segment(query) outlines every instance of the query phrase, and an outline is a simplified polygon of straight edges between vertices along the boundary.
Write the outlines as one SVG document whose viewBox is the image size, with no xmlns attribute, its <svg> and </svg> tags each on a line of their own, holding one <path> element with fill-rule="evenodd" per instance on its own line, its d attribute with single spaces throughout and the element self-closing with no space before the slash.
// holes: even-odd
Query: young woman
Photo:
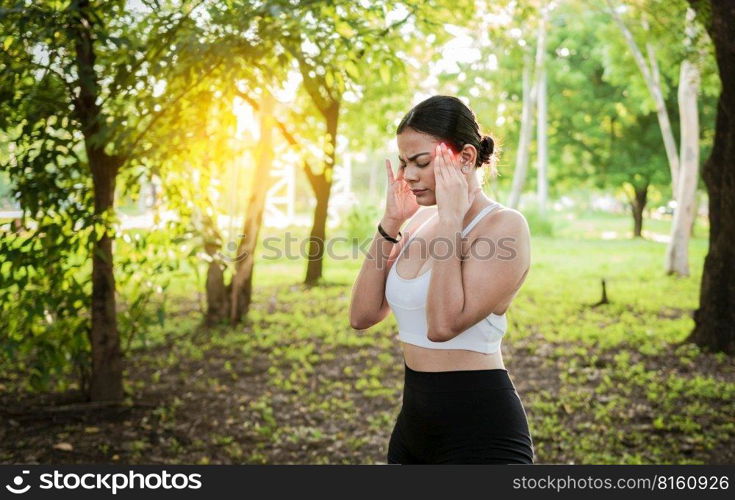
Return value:
<svg viewBox="0 0 735 500">
<path fill-rule="evenodd" d="M 474 113 L 457 98 L 437 95 L 418 104 L 404 117 L 397 130 L 400 167 L 396 176 L 388 159 L 385 163 L 389 182 L 385 212 L 352 291 L 350 318 L 352 328 L 365 329 L 383 320 L 393 310 L 404 355 L 405 374 L 402 407 L 388 444 L 388 464 L 465 463 L 533 463 L 533 445 L 524 408 L 504 365 L 499 345 L 507 325 L 505 313 L 527 275 L 530 263 L 529 229 L 523 215 L 486 197 L 478 181 L 477 169 L 492 162 L 494 146 L 493 138 L 481 135 Z M 408 219 L 405 236 L 399 230 Z"/>
</svg>

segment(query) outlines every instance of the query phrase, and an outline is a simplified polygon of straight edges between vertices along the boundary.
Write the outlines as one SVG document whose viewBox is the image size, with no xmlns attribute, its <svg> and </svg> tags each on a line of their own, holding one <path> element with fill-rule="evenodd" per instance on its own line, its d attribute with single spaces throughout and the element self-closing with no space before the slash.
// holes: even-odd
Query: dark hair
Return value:
<svg viewBox="0 0 735 500">
<path fill-rule="evenodd" d="M 486 163 L 493 164 L 495 145 L 493 138 L 488 135 L 482 135 L 474 113 L 459 99 L 453 96 L 435 95 L 419 103 L 407 113 L 398 126 L 396 135 L 402 133 L 406 128 L 410 128 L 418 132 L 428 134 L 448 143 L 456 152 L 461 150 L 467 144 L 474 146 L 478 152 L 475 167 L 479 167 Z M 490 173 L 495 174 L 494 167 Z"/>
</svg>

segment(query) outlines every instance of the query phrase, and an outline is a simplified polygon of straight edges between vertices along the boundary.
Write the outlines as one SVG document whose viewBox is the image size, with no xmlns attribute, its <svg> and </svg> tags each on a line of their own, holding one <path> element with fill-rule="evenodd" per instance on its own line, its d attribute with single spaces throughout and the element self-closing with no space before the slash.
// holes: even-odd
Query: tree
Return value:
<svg viewBox="0 0 735 500">
<path fill-rule="evenodd" d="M 686 18 L 686 43 L 691 53 L 681 62 L 678 93 L 678 100 L 680 120 L 680 169 L 675 196 L 677 203 L 672 224 L 670 241 L 667 246 L 665 269 L 667 273 L 683 276 L 689 276 L 688 249 L 689 239 L 696 215 L 696 192 L 699 175 L 699 144 L 700 136 L 698 98 L 700 83 L 700 70 L 704 56 L 703 43 L 697 43 L 697 30 L 694 22 L 695 12 L 691 9 L 687 9 Z"/>
<path fill-rule="evenodd" d="M 297 64 L 304 90 L 310 101 L 298 107 L 303 111 L 296 123 L 309 124 L 318 116 L 320 123 L 319 128 L 306 131 L 307 137 L 316 135 L 315 142 L 321 145 L 321 169 L 315 169 L 312 162 L 304 161 L 304 171 L 316 198 L 313 226 L 310 232 L 307 269 L 304 283 L 309 286 L 317 283 L 322 275 L 324 244 L 329 200 L 335 163 L 340 119 L 346 92 L 359 93 L 362 82 L 368 79 L 368 74 L 377 71 L 385 80 L 400 73 L 402 64 L 394 48 L 398 45 L 410 45 L 429 31 L 441 32 L 442 23 L 461 18 L 462 12 L 470 12 L 470 2 L 453 2 L 451 6 L 443 1 L 419 2 L 411 1 L 400 4 L 377 2 L 365 5 L 348 2 L 327 2 L 284 8 L 288 15 L 281 20 L 280 31 L 285 34 L 280 44 Z M 390 20 L 388 16 L 390 9 L 392 14 L 398 13 L 398 19 Z"/>
<path fill-rule="evenodd" d="M 538 141 L 538 186 L 540 209 L 544 210 L 546 200 L 548 179 L 547 175 L 548 157 L 546 126 L 546 61 L 548 20 L 551 6 L 544 1 L 538 6 L 539 16 L 537 31 L 537 40 L 532 74 L 530 53 L 524 54 L 523 86 L 523 101 L 519 141 L 512 186 L 508 204 L 512 208 L 517 208 L 525 182 L 527 168 L 530 152 L 530 145 L 532 137 L 533 113 L 538 103 L 537 137 Z"/>
<path fill-rule="evenodd" d="M 606 0 L 611 15 L 623 34 L 630 51 L 643 77 L 647 88 L 655 104 L 662 136 L 671 174 L 672 196 L 677 203 L 666 253 L 665 266 L 666 274 L 689 275 L 688 256 L 688 244 L 696 209 L 695 199 L 698 176 L 699 133 L 697 96 L 699 88 L 700 70 L 704 60 L 703 54 L 708 41 L 697 35 L 693 22 L 694 11 L 685 9 L 685 4 L 678 2 L 668 2 L 661 4 L 655 0 L 650 0 L 636 6 L 636 13 L 641 19 L 648 62 L 644 57 L 639 45 L 612 0 Z M 680 139 L 681 145 L 679 154 L 665 101 L 665 91 L 657 59 L 659 51 L 652 40 L 656 35 L 660 44 L 680 61 L 678 104 L 681 129 Z M 669 30 L 659 30 L 655 35 L 649 27 L 648 17 L 655 17 L 660 25 L 670 26 Z M 684 37 L 677 35 L 683 31 Z"/>
<path fill-rule="evenodd" d="M 556 190 L 584 187 L 617 190 L 626 197 L 633 220 L 633 237 L 642 235 L 644 211 L 648 202 L 649 189 L 653 186 L 664 186 L 668 181 L 665 156 L 660 154 L 660 136 L 654 111 L 640 106 L 640 102 L 627 89 L 628 77 L 624 78 L 617 72 L 618 62 L 613 58 L 620 55 L 620 47 L 610 45 L 611 38 L 606 31 L 608 19 L 602 12 L 588 10 L 584 4 L 570 2 L 559 6 L 551 20 L 555 27 L 550 32 L 550 45 L 554 47 L 554 57 L 549 56 L 548 71 L 553 77 L 549 82 L 549 93 L 557 97 L 549 102 L 549 132 L 552 187 Z"/>
<path fill-rule="evenodd" d="M 308 163 L 304 162 L 304 170 L 316 198 L 313 226 L 309 236 L 308 258 L 305 285 L 315 285 L 322 276 L 323 257 L 329 199 L 336 159 L 338 126 L 345 92 L 353 87 L 370 67 L 385 66 L 389 60 L 395 59 L 390 42 L 396 39 L 398 28 L 414 15 L 416 7 L 412 5 L 401 20 L 385 26 L 385 6 L 375 5 L 366 9 L 352 4 L 348 9 L 346 4 L 338 3 L 294 10 L 290 22 L 292 35 L 283 40 L 283 46 L 298 64 L 303 86 L 311 101 L 311 108 L 317 112 L 323 122 L 322 134 L 323 154 L 321 170 L 315 170 Z"/>
<path fill-rule="evenodd" d="M 690 4 L 697 14 L 697 18 L 705 27 L 713 43 L 722 86 L 718 104 L 713 148 L 701 171 L 709 195 L 709 215 L 710 225 L 709 250 L 704 263 L 700 296 L 700 306 L 694 313 L 695 327 L 688 340 L 708 349 L 735 354 L 735 261 L 735 162 L 735 12 L 731 2 L 723 0 L 690 0 Z"/>
<path fill-rule="evenodd" d="M 633 35 L 626 25 L 612 0 L 606 0 L 612 17 L 624 36 L 634 60 L 644 78 L 645 83 L 655 103 L 655 107 L 659 123 L 671 174 L 673 193 L 677 192 L 676 184 L 679 171 L 679 161 L 676 144 L 664 98 L 661 82 L 661 76 L 658 63 L 653 45 L 649 40 L 646 44 L 648 59 L 647 63 Z M 648 32 L 648 24 L 644 19 L 643 24 L 644 29 Z"/>
<path fill-rule="evenodd" d="M 117 180 L 122 170 L 136 164 L 148 146 L 146 134 L 167 109 L 223 60 L 217 57 L 186 57 L 183 48 L 196 56 L 195 24 L 189 16 L 201 2 L 186 2 L 173 9 L 133 8 L 123 0 L 103 2 L 81 0 L 71 3 L 18 1 L 3 11 L 0 21 L 7 34 L 0 62 L 3 117 L 0 128 L 12 132 L 13 153 L 1 165 L 9 173 L 24 211 L 38 224 L 34 232 L 5 243 L 9 248 L 8 258 L 27 273 L 8 291 L 16 308 L 31 300 L 25 284 L 45 266 L 58 266 L 58 272 L 50 273 L 49 289 L 74 289 L 80 297 L 85 287 L 67 261 L 44 262 L 32 255 L 35 237 L 54 238 L 48 246 L 59 256 L 70 253 L 91 261 L 91 296 L 87 293 L 89 317 L 81 299 L 57 313 L 69 317 L 78 313 L 74 341 L 86 330 L 91 348 L 90 378 L 81 385 L 92 401 L 119 400 L 123 397 L 122 360 L 116 310 L 116 290 L 112 244 L 115 231 L 114 199 Z M 18 338 L 33 338 L 27 334 L 40 328 L 50 310 L 31 308 L 35 316 L 14 324 Z M 85 234 L 90 238 L 89 246 L 81 239 Z M 90 187 L 91 197 L 80 191 Z M 27 316 L 26 312 L 5 312 Z"/>
<path fill-rule="evenodd" d="M 548 24 L 549 12 L 552 7 L 549 3 L 541 6 L 541 26 L 543 30 L 539 37 L 539 50 L 540 56 L 537 60 L 537 88 L 536 93 L 537 105 L 537 190 L 538 208 L 541 214 L 545 213 L 548 195 L 548 142 L 547 137 L 548 133 L 547 112 L 547 82 L 546 59 L 546 34 Z"/>
</svg>

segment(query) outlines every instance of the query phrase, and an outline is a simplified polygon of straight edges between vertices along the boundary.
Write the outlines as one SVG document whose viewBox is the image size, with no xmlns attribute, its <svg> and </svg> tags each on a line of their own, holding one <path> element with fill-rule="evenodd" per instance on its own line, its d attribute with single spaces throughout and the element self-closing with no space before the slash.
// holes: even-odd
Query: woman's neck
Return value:
<svg viewBox="0 0 735 500">
<path fill-rule="evenodd" d="M 466 214 L 465 214 L 462 227 L 464 228 L 486 207 L 491 205 L 495 202 L 492 200 L 480 189 L 478 193 L 476 194 L 472 203 Z"/>
</svg>

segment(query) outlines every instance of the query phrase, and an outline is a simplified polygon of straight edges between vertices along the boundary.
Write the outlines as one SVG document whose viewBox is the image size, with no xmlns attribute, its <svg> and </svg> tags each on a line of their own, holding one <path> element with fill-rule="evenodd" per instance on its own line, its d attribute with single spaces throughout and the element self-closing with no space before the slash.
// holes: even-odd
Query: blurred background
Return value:
<svg viewBox="0 0 735 500">
<path fill-rule="evenodd" d="M 395 128 L 409 108 L 434 94 L 458 95 L 476 114 L 482 130 L 496 140 L 498 177 L 483 174 L 486 195 L 525 214 L 532 233 L 532 269 L 510 312 L 503 357 L 528 413 L 538 463 L 733 463 L 735 459 L 735 334 L 730 320 L 734 297 L 726 292 L 735 236 L 727 223 L 734 193 L 719 172 L 727 162 L 712 154 L 718 132 L 716 114 L 722 86 L 709 1 L 694 10 L 683 0 L 175 1 L 1 1 L 0 21 L 0 463 L 384 463 L 390 431 L 400 408 L 403 362 L 392 316 L 367 331 L 351 330 L 347 314 L 352 287 L 385 207 L 385 157 L 397 166 Z"/>
</svg>

